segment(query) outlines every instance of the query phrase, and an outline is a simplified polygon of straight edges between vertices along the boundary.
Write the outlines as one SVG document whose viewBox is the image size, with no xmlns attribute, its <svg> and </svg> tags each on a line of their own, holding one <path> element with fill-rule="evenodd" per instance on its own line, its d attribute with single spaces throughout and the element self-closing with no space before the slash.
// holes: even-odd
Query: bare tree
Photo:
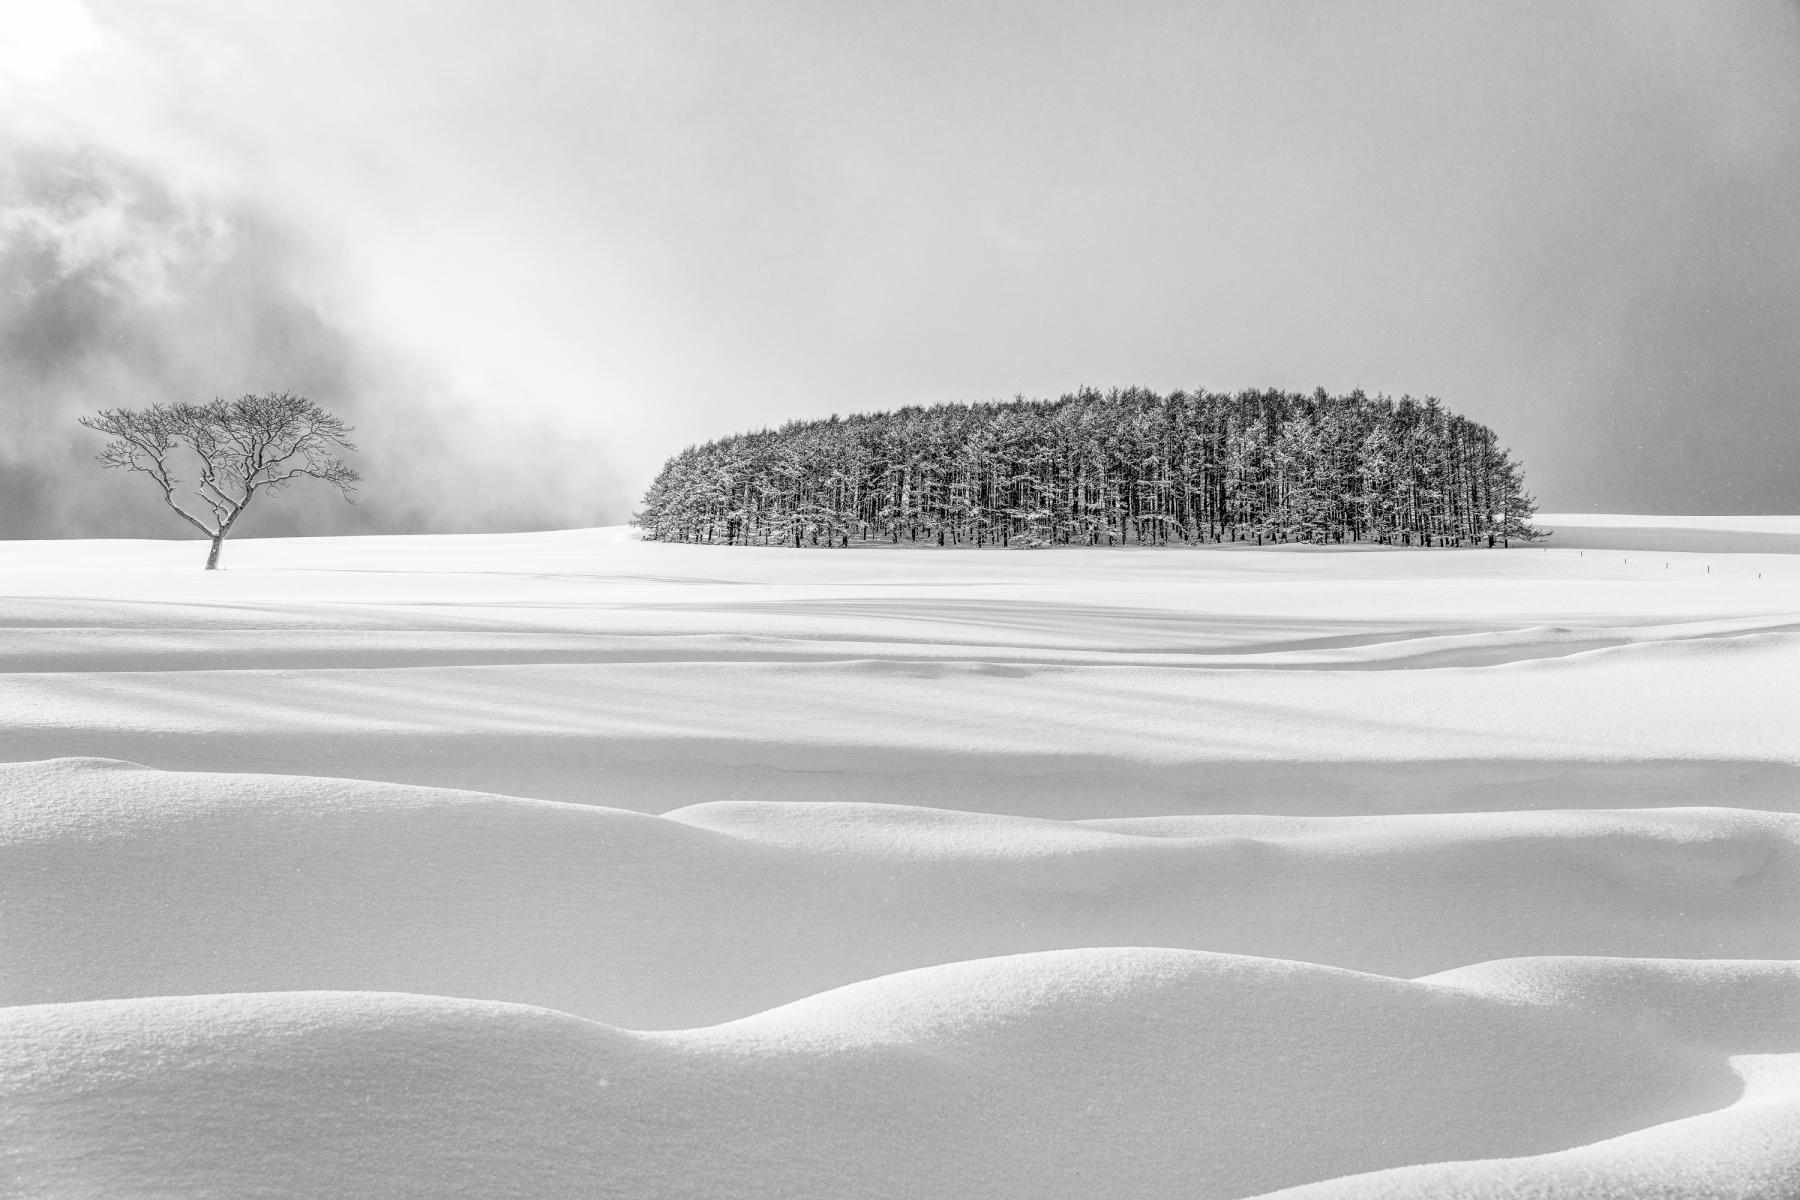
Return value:
<svg viewBox="0 0 1800 1200">
<path fill-rule="evenodd" d="M 160 489 L 169 508 L 212 541 L 205 569 L 216 570 L 224 539 L 258 493 L 275 493 L 298 478 L 314 478 L 335 486 L 349 502 L 361 476 L 337 455 L 357 448 L 348 438 L 351 427 L 304 397 L 285 393 L 269 393 L 201 404 L 160 404 L 141 409 L 107 409 L 79 420 L 81 425 L 112 437 L 97 458 L 105 466 L 146 474 Z M 178 471 L 196 467 L 197 475 L 190 487 Z"/>
</svg>

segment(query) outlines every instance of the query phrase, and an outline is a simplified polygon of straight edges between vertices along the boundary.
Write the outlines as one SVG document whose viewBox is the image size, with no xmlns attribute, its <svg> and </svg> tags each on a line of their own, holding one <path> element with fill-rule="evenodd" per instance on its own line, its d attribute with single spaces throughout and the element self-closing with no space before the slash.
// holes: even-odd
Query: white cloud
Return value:
<svg viewBox="0 0 1800 1200">
<path fill-rule="evenodd" d="M 520 414 L 600 438 L 634 485 L 683 443 L 795 416 L 1114 383 L 1432 391 L 1500 429 L 1534 466 L 1547 502 L 1593 504 L 1587 468 L 1565 450 L 1597 435 L 1582 413 L 1637 403 L 1619 364 L 1670 353 L 1682 328 L 1703 351 L 1726 318 L 1676 312 L 1648 347 L 1634 296 L 1677 307 L 1716 269 L 1721 296 L 1761 294 L 1771 314 L 1794 295 L 1774 207 L 1793 148 L 1792 49 L 1750 13 L 1705 6 L 1064 6 L 838 6 L 458 0 L 91 0 L 90 34 L 40 36 L 53 72 L 14 82 L 0 124 L 33 137 L 95 142 L 150 164 L 176 189 L 245 198 L 303 244 L 283 283 L 338 324 L 426 364 L 447 389 L 509 421 Z M 1702 242 L 1740 234 L 1759 254 L 1723 264 Z M 1620 459 L 1611 478 L 1680 476 Z M 1787 370 L 1762 346 L 1767 378 Z"/>
<path fill-rule="evenodd" d="M 101 34 L 88 10 L 77 0 L 0 0 L 0 83 L 41 83 L 56 77 L 70 62 L 98 48 Z"/>
</svg>

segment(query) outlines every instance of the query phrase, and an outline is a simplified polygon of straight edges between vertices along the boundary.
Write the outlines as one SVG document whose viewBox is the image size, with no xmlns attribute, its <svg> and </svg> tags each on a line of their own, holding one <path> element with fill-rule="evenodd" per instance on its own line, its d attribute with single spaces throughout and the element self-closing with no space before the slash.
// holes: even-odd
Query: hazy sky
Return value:
<svg viewBox="0 0 1800 1200">
<path fill-rule="evenodd" d="M 176 531 L 166 514 L 121 515 L 142 482 L 99 477 L 71 414 L 100 405 L 299 389 L 359 421 L 369 482 L 359 510 L 304 506 L 259 528 L 501 528 L 620 521 L 664 458 L 691 441 L 792 418 L 949 400 L 1056 394 L 1081 386 L 1287 387 L 1425 393 L 1495 427 L 1521 458 L 1545 509 L 1800 513 L 1800 11 L 1793 3 L 1611 3 L 718 3 L 0 0 L 0 403 L 0 534 Z"/>
</svg>

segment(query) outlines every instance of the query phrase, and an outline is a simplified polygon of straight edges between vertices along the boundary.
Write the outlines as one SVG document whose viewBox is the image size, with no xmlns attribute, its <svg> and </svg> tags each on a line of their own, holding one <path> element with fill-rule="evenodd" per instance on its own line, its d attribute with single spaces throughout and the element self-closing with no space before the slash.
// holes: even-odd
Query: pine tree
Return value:
<svg viewBox="0 0 1800 1200">
<path fill-rule="evenodd" d="M 1058 400 L 923 407 L 786 425 L 691 446 L 670 459 L 647 492 L 636 520 L 650 540 L 840 548 L 860 540 L 982 546 L 1116 545 L 1244 541 L 1373 542 L 1420 546 L 1503 545 L 1544 536 L 1529 524 L 1535 508 L 1518 467 L 1488 427 L 1448 411 L 1436 398 L 1255 392 L 1223 393 L 1084 389 Z"/>
</svg>

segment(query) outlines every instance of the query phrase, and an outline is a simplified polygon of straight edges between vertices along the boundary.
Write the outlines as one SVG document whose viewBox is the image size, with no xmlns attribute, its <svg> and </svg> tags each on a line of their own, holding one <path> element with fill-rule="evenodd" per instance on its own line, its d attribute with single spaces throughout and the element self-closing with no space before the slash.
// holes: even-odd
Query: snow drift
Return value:
<svg viewBox="0 0 1800 1200">
<path fill-rule="evenodd" d="M 242 542 L 207 576 L 187 543 L 0 543 L 0 1193 L 23 1196 L 835 1196 L 1406 1197 L 1790 1197 L 1800 1192 L 1800 577 L 1784 523 L 1561 518 L 1551 549 L 1480 550 L 789 551 L 642 545 L 617 532 Z M 1577 526 L 1611 537 L 1556 547 Z"/>
<path fill-rule="evenodd" d="M 866 804 L 713 804 L 657 817 L 609 809 L 379 784 L 269 776 L 163 773 L 116 763 L 66 761 L 0 768 L 0 996 L 12 1004 L 177 994 L 311 989 L 418 992 L 538 1005 L 636 1029 L 671 1028 L 729 1020 L 864 978 L 951 961 L 1050 949 L 1147 944 L 1295 959 L 1405 977 L 1526 953 L 1667 957 L 1800 958 L 1800 816 L 1711 809 L 1292 818 L 1246 815 L 1087 824 Z"/>
<path fill-rule="evenodd" d="M 1400 1164 L 1546 1153 L 1725 1108 L 1744 1095 L 1729 1041 L 1703 1048 L 1614 1019 L 1496 997 L 1472 988 L 1408 982 L 1289 962 L 1165 950 L 1103 948 L 954 963 L 859 983 L 726 1025 L 667 1034 L 630 1033 L 537 1008 L 377 993 L 273 993 L 30 1006 L 0 1010 L 11 1158 L 23 1186 L 37 1192 L 378 1196 L 1019 1196 L 1069 1195 L 1225 1197 Z M 1787 977 L 1784 998 L 1800 1013 L 1800 977 Z"/>
</svg>

